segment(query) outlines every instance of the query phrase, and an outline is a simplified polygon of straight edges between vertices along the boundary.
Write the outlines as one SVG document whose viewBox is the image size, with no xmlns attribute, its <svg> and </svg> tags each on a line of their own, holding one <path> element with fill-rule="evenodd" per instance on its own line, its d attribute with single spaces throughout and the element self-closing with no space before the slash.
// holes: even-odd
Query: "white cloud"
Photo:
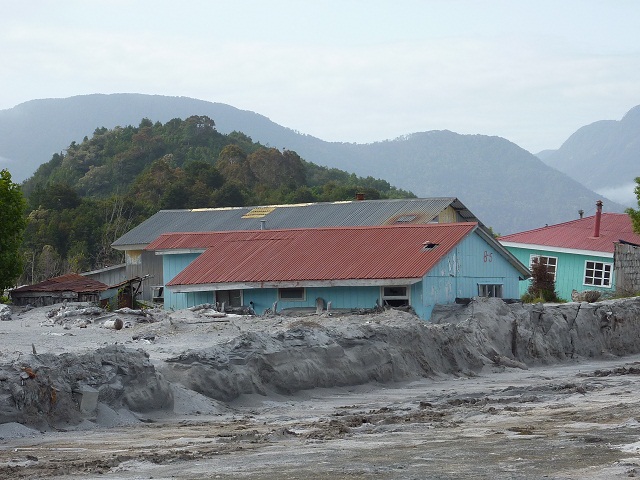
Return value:
<svg viewBox="0 0 640 480">
<path fill-rule="evenodd" d="M 630 207 L 638 208 L 638 197 L 635 195 L 634 190 L 637 184 L 633 182 L 616 187 L 611 187 L 597 190 L 597 192 L 605 197 L 610 199 L 625 206 Z"/>
<path fill-rule="evenodd" d="M 180 9 L 170 2 L 122 2 L 117 7 L 99 10 L 82 2 L 65 2 L 54 9 L 50 4 L 14 7 L 0 23 L 0 45 L 4 46 L 0 69 L 0 108 L 9 108 L 28 99 L 95 93 L 132 92 L 189 96 L 256 111 L 285 126 L 329 140 L 369 142 L 432 129 L 503 136 L 534 152 L 556 147 L 581 126 L 605 118 L 618 119 L 640 101 L 640 40 L 640 35 L 629 17 L 635 7 L 625 4 L 628 16 L 586 0 L 579 15 L 575 15 L 575 2 L 538 2 L 534 4 L 493 1 L 481 8 L 474 2 L 378 2 L 364 10 L 355 3 L 336 4 L 331 2 L 305 7 L 282 0 L 266 5 L 260 2 L 196 2 Z M 615 16 L 617 31 L 609 31 Z M 599 18 L 596 30 L 588 24 Z"/>
</svg>

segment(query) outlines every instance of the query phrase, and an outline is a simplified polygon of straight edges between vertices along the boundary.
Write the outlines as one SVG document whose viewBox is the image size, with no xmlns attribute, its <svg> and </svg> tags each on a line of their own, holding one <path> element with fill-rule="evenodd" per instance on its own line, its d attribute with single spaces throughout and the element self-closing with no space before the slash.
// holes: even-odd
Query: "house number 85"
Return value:
<svg viewBox="0 0 640 480">
<path fill-rule="evenodd" d="M 492 253 L 490 252 L 484 251 L 484 262 L 492 262 Z"/>
</svg>

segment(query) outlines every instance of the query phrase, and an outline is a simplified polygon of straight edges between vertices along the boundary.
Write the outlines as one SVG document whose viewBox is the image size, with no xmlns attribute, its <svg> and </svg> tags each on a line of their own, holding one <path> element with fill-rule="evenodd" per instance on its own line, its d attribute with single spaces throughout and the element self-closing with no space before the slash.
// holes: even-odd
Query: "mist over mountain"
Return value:
<svg viewBox="0 0 640 480">
<path fill-rule="evenodd" d="M 634 194 L 635 178 L 640 176 L 640 106 L 635 106 L 620 121 L 612 120 L 602 120 L 583 127 L 570 136 L 558 150 L 541 152 L 537 154 L 545 163 L 565 173 L 591 189 L 629 206 L 637 206 L 637 199 Z"/>
<path fill-rule="evenodd" d="M 360 175 L 383 178 L 395 186 L 411 191 L 419 196 L 457 196 L 487 225 L 502 234 L 574 219 L 580 209 L 588 213 L 595 209 L 595 202 L 602 197 L 564 174 L 548 166 L 537 157 L 503 138 L 479 135 L 461 135 L 448 131 L 434 131 L 412 134 L 397 139 L 367 144 L 327 142 L 278 125 L 261 115 L 222 104 L 181 97 L 171 97 L 135 94 L 101 95 L 97 94 L 60 99 L 34 100 L 0 112 L 0 158 L 0 168 L 8 167 L 16 181 L 24 180 L 55 153 L 65 150 L 72 141 L 79 142 L 99 127 L 138 125 L 142 118 L 163 122 L 176 118 L 186 118 L 192 115 L 205 115 L 213 119 L 220 133 L 242 132 L 264 145 L 295 151 L 305 160 L 321 165 L 343 169 Z M 624 207 L 605 199 L 605 211 L 622 211 Z"/>
</svg>

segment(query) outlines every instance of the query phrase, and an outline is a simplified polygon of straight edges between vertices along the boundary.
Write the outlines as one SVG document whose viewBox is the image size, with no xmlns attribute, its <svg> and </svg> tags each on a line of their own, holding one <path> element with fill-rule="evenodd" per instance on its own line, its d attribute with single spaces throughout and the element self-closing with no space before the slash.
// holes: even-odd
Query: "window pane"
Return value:
<svg viewBox="0 0 640 480">
<path fill-rule="evenodd" d="M 285 300 L 304 300 L 304 292 L 305 294 L 304 288 L 283 288 L 279 289 L 279 298 Z"/>
<path fill-rule="evenodd" d="M 408 294 L 408 288 L 405 286 L 387 286 L 382 288 L 382 305 L 387 306 L 396 307 L 405 306 L 410 304 Z"/>
<path fill-rule="evenodd" d="M 502 288 L 503 286 L 500 284 L 478 284 L 478 296 L 483 297 L 492 297 L 501 298 L 503 297 Z"/>
<path fill-rule="evenodd" d="M 591 261 L 585 261 L 585 271 L 584 284 L 588 285 L 611 287 L 611 280 L 612 264 L 608 263 Z"/>
<path fill-rule="evenodd" d="M 390 287 L 384 287 L 384 291 L 383 293 L 385 297 L 390 296 L 405 296 L 407 295 L 405 286 L 392 286 Z"/>
</svg>

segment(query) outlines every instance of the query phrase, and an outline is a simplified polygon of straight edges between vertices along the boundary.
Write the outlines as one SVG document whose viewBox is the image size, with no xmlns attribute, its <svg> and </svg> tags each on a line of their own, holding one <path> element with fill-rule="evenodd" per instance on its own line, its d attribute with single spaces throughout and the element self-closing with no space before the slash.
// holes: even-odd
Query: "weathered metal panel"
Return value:
<svg viewBox="0 0 640 480">
<path fill-rule="evenodd" d="M 116 285 L 127 279 L 126 274 L 126 264 L 123 264 L 88 272 L 84 272 L 80 275 L 103 283 L 109 286 Z"/>
<path fill-rule="evenodd" d="M 229 231 L 242 230 L 257 230 L 263 227 L 270 229 L 306 228 L 330 226 L 361 226 L 390 224 L 403 215 L 415 214 L 416 218 L 408 223 L 426 223 L 438 218 L 439 214 L 446 209 L 456 211 L 456 221 L 478 222 L 477 218 L 458 200 L 452 197 L 437 197 L 433 198 L 378 200 L 315 203 L 296 205 L 269 206 L 270 212 L 259 218 L 246 215 L 257 207 L 242 207 L 188 210 L 164 210 L 160 211 L 115 241 L 112 246 L 122 248 L 131 245 L 147 245 L 163 233 L 174 232 Z M 448 211 L 447 216 L 454 215 Z"/>
<path fill-rule="evenodd" d="M 134 256 L 126 255 L 126 259 L 136 259 L 133 262 L 129 261 L 126 262 L 126 279 L 138 277 L 143 279 L 138 298 L 144 301 L 152 301 L 153 287 L 163 285 L 163 262 L 162 257 L 157 255 L 152 251 L 143 250 L 136 252 Z"/>
</svg>

